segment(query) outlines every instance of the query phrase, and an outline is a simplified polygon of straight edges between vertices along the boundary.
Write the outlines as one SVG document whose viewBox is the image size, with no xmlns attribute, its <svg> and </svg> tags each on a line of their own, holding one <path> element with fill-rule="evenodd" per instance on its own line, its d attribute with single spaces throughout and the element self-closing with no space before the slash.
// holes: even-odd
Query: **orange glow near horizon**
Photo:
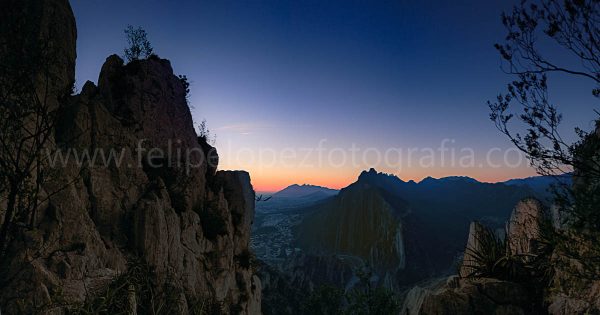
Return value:
<svg viewBox="0 0 600 315">
<path fill-rule="evenodd" d="M 345 168 L 341 169 L 333 168 L 329 169 L 321 168 L 308 169 L 304 168 L 293 169 L 289 168 L 277 169 L 270 169 L 252 168 L 250 167 L 245 169 L 250 173 L 252 184 L 256 192 L 263 193 L 270 193 L 279 191 L 293 184 L 305 184 L 316 185 L 336 189 L 340 189 L 346 187 L 356 181 L 361 172 L 369 168 L 359 169 Z M 380 167 L 374 167 L 379 172 L 392 174 L 407 182 L 411 180 L 418 182 L 429 176 L 436 178 L 451 176 L 468 176 L 482 182 L 488 182 L 492 183 L 505 181 L 510 179 L 536 176 L 535 170 L 528 168 L 481 168 L 453 169 L 417 169 L 405 170 L 400 172 Z"/>
</svg>

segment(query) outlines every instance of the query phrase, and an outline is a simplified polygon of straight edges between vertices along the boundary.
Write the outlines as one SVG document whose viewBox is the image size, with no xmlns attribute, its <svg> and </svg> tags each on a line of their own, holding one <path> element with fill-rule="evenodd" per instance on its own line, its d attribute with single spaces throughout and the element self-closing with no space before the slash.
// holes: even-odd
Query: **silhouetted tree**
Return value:
<svg viewBox="0 0 600 315">
<path fill-rule="evenodd" d="M 216 135 L 211 134 L 211 133 L 207 126 L 206 119 L 203 119 L 201 123 L 199 124 L 197 128 L 198 136 L 200 138 L 207 143 L 213 146 L 215 145 L 216 141 Z"/>
<path fill-rule="evenodd" d="M 151 44 L 147 38 L 147 33 L 142 27 L 134 28 L 130 25 L 124 30 L 129 47 L 124 49 L 124 53 L 125 57 L 128 62 L 141 59 L 145 59 L 149 57 L 153 54 L 153 49 Z"/>
<path fill-rule="evenodd" d="M 596 130 L 588 132 L 578 127 L 574 127 L 578 140 L 571 141 L 561 135 L 562 116 L 556 104 L 550 100 L 548 88 L 549 74 L 561 74 L 588 80 L 593 86 L 589 95 L 600 97 L 600 29 L 597 23 L 600 19 L 600 2 L 593 0 L 542 0 L 537 2 L 523 1 L 509 12 L 502 15 L 502 22 L 508 32 L 504 42 L 495 45 L 503 60 L 503 70 L 517 78 L 508 84 L 506 93 L 498 95 L 496 101 L 488 102 L 490 117 L 500 131 L 506 135 L 516 147 L 525 153 L 539 174 L 557 176 L 574 171 L 574 185 L 558 184 L 555 188 L 555 201 L 567 215 L 567 226 L 578 233 L 567 233 L 562 235 L 563 250 L 590 267 L 587 276 L 600 279 L 600 246 L 585 246 L 587 253 L 573 249 L 582 247 L 574 244 L 598 244 L 600 227 L 600 123 L 596 115 Z M 562 48 L 558 55 L 544 49 L 551 45 Z M 522 124 L 512 124 L 516 117 Z"/>
<path fill-rule="evenodd" d="M 561 73 L 590 80 L 596 86 L 589 92 L 598 98 L 600 94 L 600 30 L 596 23 L 600 18 L 599 1 L 569 0 L 564 1 L 544 0 L 539 3 L 524 1 L 510 12 L 502 15 L 502 21 L 507 31 L 505 43 L 495 45 L 504 61 L 503 67 L 506 72 L 516 75 L 517 79 L 509 83 L 507 92 L 498 96 L 496 102 L 487 102 L 491 110 L 490 117 L 500 131 L 506 135 L 522 151 L 527 155 L 539 174 L 546 175 L 561 175 L 567 172 L 577 171 L 577 176 L 588 180 L 597 181 L 600 177 L 599 151 L 586 152 L 588 156 L 582 156 L 584 143 L 589 148 L 594 135 L 576 127 L 575 132 L 580 137 L 578 141 L 570 142 L 561 135 L 559 126 L 562 121 L 562 116 L 557 107 L 549 98 L 548 89 L 548 73 Z M 553 60 L 541 51 L 548 40 L 555 43 L 571 56 L 572 60 L 565 59 Z M 515 127 L 509 124 L 516 116 L 527 129 L 524 133 L 514 132 Z M 592 222 L 596 227 L 600 227 L 600 210 Z"/>
</svg>

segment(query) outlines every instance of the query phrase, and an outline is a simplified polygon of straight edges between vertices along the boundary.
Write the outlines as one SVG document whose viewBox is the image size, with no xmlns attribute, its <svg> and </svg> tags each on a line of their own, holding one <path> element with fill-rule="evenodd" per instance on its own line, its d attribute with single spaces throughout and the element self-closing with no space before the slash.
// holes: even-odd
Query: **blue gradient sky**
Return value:
<svg viewBox="0 0 600 315">
<path fill-rule="evenodd" d="M 499 16 L 512 5 L 509 1 L 184 1 L 145 0 L 141 1 L 71 0 L 78 26 L 77 86 L 81 87 L 86 80 L 96 81 L 102 64 L 108 55 L 122 52 L 125 45 L 123 30 L 128 24 L 145 27 L 158 56 L 170 59 L 176 73 L 187 75 L 191 82 L 191 102 L 194 119 L 198 122 L 205 118 L 209 127 L 216 135 L 222 162 L 220 169 L 249 169 L 255 187 L 260 190 L 275 190 L 293 183 L 312 183 L 340 188 L 352 182 L 362 169 L 372 166 L 405 179 L 419 179 L 427 176 L 468 175 L 484 181 L 495 181 L 534 174 L 527 166 L 490 168 L 481 161 L 490 148 L 511 148 L 510 144 L 489 122 L 486 101 L 495 97 L 512 78 L 500 71 L 500 59 L 492 45 L 505 36 Z M 318 160 L 317 156 L 295 156 L 285 163 L 258 158 L 259 152 L 280 153 L 287 149 L 316 148 L 320 141 L 326 149 L 357 147 L 364 151 L 368 148 L 384 151 L 390 148 L 438 148 L 444 139 L 451 139 L 454 149 L 471 148 L 478 157 L 474 167 L 463 167 L 438 161 L 432 167 L 406 166 L 401 168 L 375 159 L 333 166 Z M 593 119 L 591 86 L 583 81 L 554 76 L 550 83 L 554 100 L 562 106 L 566 125 L 576 124 L 590 129 Z"/>
</svg>

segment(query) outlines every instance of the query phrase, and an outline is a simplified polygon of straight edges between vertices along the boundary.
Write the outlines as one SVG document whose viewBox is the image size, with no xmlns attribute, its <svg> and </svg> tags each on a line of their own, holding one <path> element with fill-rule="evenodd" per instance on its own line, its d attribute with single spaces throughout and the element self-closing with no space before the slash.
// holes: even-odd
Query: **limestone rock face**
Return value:
<svg viewBox="0 0 600 315">
<path fill-rule="evenodd" d="M 460 268 L 460 273 L 459 273 L 461 277 L 468 277 L 474 272 L 477 265 L 477 261 L 474 257 L 473 253 L 479 251 L 481 246 L 480 241 L 484 238 L 490 236 L 486 234 L 490 233 L 483 225 L 478 222 L 472 222 L 469 229 L 469 234 L 462 264 Z"/>
<path fill-rule="evenodd" d="M 0 59 L 2 60 L 3 72 L 13 74 L 18 73 L 22 74 L 33 75 L 32 82 L 40 102 L 47 104 L 51 108 L 55 108 L 58 101 L 71 92 L 75 79 L 76 37 L 75 19 L 68 1 L 30 0 L 26 1 L 12 0 L 1 0 L 0 5 L 2 9 L 0 13 L 0 35 L 2 39 L 2 47 L 0 47 Z M 14 69 L 15 64 L 19 69 Z"/>
<path fill-rule="evenodd" d="M 507 239 L 509 249 L 512 255 L 518 255 L 535 254 L 536 248 L 535 243 L 541 236 L 542 222 L 547 219 L 547 213 L 544 209 L 540 201 L 531 198 L 520 201 L 515 207 L 507 224 Z"/>
<path fill-rule="evenodd" d="M 406 272 L 407 258 L 405 223 L 403 217 L 407 211 L 406 203 L 395 195 L 387 194 L 371 182 L 368 177 L 385 176 L 372 169 L 368 172 L 363 172 L 357 182 L 341 190 L 337 196 L 321 204 L 319 210 L 306 217 L 298 227 L 298 244 L 310 254 L 305 257 L 298 256 L 299 260 L 295 262 L 308 269 L 302 276 L 313 275 L 333 280 L 338 283 L 348 276 L 345 270 L 367 265 L 371 268 L 379 283 L 388 287 L 398 286 L 396 279 L 399 273 Z M 318 260 L 311 256 L 329 256 L 322 253 L 330 253 L 343 259 L 327 257 Z M 337 276 L 331 277 L 332 272 Z"/>
<path fill-rule="evenodd" d="M 98 87 L 87 81 L 79 95 L 70 97 L 54 133 L 53 149 L 61 155 L 55 162 L 56 173 L 44 186 L 44 194 L 50 197 L 34 215 L 34 228 L 20 230 L 10 251 L 10 259 L 3 268 L 0 292 L 0 309 L 6 314 L 63 313 L 66 306 L 79 304 L 105 289 L 118 275 L 125 273 L 135 256 L 153 268 L 157 284 L 168 282 L 177 293 L 180 306 L 172 312 L 186 314 L 194 303 L 208 299 L 220 302 L 224 313 L 260 314 L 261 284 L 250 263 L 249 241 L 254 212 L 255 197 L 248 173 L 241 171 L 216 171 L 216 165 L 207 167 L 206 151 L 213 152 L 211 159 L 218 161 L 215 150 L 196 135 L 182 82 L 174 75 L 169 61 L 155 57 L 126 64 L 117 56 L 110 56 L 102 67 Z M 55 91 L 70 85 L 74 80 L 75 46 L 75 22 L 67 0 L 29 0 L 21 2 L 44 8 L 40 33 L 56 33 L 62 57 L 53 65 L 57 78 Z"/>
<path fill-rule="evenodd" d="M 553 315 L 570 314 L 595 314 L 600 312 L 600 280 L 594 277 L 595 270 L 586 268 L 582 260 L 574 259 L 572 254 L 566 255 L 559 251 L 555 251 L 551 258 L 550 263 L 555 266 L 552 282 L 552 286 L 548 291 L 546 299 L 548 303 L 548 313 Z M 584 239 L 574 234 L 569 236 L 571 246 L 570 250 L 584 257 L 583 255 L 589 255 L 589 250 L 598 245 L 592 240 Z"/>
</svg>

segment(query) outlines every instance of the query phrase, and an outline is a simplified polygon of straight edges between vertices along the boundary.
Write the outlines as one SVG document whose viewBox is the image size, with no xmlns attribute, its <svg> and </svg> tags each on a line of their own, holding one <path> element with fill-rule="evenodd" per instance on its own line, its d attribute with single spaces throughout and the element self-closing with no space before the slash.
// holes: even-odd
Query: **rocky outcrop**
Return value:
<svg viewBox="0 0 600 315">
<path fill-rule="evenodd" d="M 507 224 L 506 233 L 508 247 L 512 255 L 529 255 L 536 254 L 538 249 L 536 244 L 542 236 L 543 224 L 550 219 L 548 213 L 540 201 L 532 198 L 521 200 L 515 207 Z"/>
<path fill-rule="evenodd" d="M 506 315 L 521 314 L 538 314 L 531 309 L 530 298 L 526 289 L 515 283 L 493 279 L 462 279 L 453 278 L 448 282 L 440 281 L 427 287 L 415 287 L 408 292 L 400 314 L 407 315 L 444 315 L 451 314 L 455 315 L 486 314 Z"/>
<path fill-rule="evenodd" d="M 574 314 L 593 314 L 600 310 L 600 286 L 598 281 L 590 277 L 598 271 L 586 269 L 594 262 L 583 262 L 575 258 L 595 246 L 578 235 L 573 235 L 552 217 L 542 203 L 535 199 L 528 198 L 519 202 L 514 209 L 506 226 L 506 259 L 513 260 L 514 271 L 521 270 L 518 274 L 497 274 L 515 280 L 511 281 L 472 277 L 480 275 L 473 274 L 477 267 L 477 261 L 471 253 L 481 251 L 480 240 L 490 237 L 492 232 L 476 221 L 471 224 L 468 242 L 459 276 L 453 276 L 444 281 L 413 288 L 406 296 L 404 304 L 404 314 L 535 314 L 546 313 L 555 315 Z M 562 246 L 549 247 L 547 236 L 557 237 L 557 232 L 563 235 L 553 241 L 563 241 L 569 239 L 569 243 Z M 497 264 L 503 264 L 500 259 Z"/>
<path fill-rule="evenodd" d="M 50 149 L 54 153 L 56 174 L 44 184 L 44 195 L 49 197 L 35 214 L 33 228 L 20 230 L 10 251 L 10 258 L 3 267 L 0 299 L 1 311 L 11 314 L 30 313 L 60 313 L 101 293 L 117 276 L 128 272 L 132 262 L 140 259 L 149 266 L 157 289 L 168 283 L 172 295 L 176 295 L 178 305 L 172 312 L 185 314 L 198 303 L 209 300 L 221 305 L 222 313 L 260 314 L 260 280 L 255 276 L 248 247 L 250 230 L 254 214 L 254 192 L 247 172 L 216 171 L 216 165 L 208 165 L 206 155 L 214 161 L 216 152 L 196 135 L 182 82 L 174 75 L 169 61 L 155 57 L 126 64 L 117 56 L 110 56 L 102 67 L 97 88 L 91 81 L 85 84 L 80 94 L 69 98 L 54 132 L 54 143 Z M 53 34 L 61 57 L 53 66 L 57 91 L 74 82 L 75 43 L 76 30 L 70 6 L 66 0 L 41 1 L 23 1 L 43 7 L 41 33 Z"/>
<path fill-rule="evenodd" d="M 493 231 L 478 222 L 471 222 L 469 234 L 459 275 L 450 277 L 425 286 L 416 286 L 408 292 L 404 301 L 403 312 L 408 315 L 455 314 L 538 314 L 543 311 L 540 291 L 531 287 L 534 283 L 526 282 L 516 282 L 482 277 L 478 267 L 490 268 L 479 265 L 482 258 L 490 259 L 494 257 L 481 257 L 477 255 L 498 255 L 495 259 L 500 259 L 506 249 L 506 255 L 523 258 L 526 262 L 530 256 L 538 253 L 536 243 L 542 236 L 544 220 L 548 221 L 542 204 L 534 199 L 525 199 L 517 203 L 507 224 L 506 237 L 506 248 L 497 248 L 502 252 L 496 253 L 489 252 L 493 248 L 483 248 L 493 241 L 500 245 L 500 240 Z"/>
<path fill-rule="evenodd" d="M 472 222 L 469 229 L 469 234 L 464 254 L 463 261 L 460 268 L 459 275 L 465 278 L 471 276 L 476 270 L 478 266 L 478 261 L 475 257 L 475 253 L 481 252 L 481 240 L 486 238 L 493 237 L 490 233 L 488 229 L 478 222 Z"/>
<path fill-rule="evenodd" d="M 556 248 L 551 258 L 550 263 L 555 266 L 551 286 L 546 297 L 549 305 L 548 312 L 553 315 L 564 314 L 600 314 L 600 260 L 600 248 L 598 244 L 598 222 L 597 211 L 600 201 L 598 167 L 598 152 L 600 152 L 600 120 L 596 120 L 595 132 L 590 133 L 576 148 L 574 155 L 576 162 L 576 167 L 573 175 L 572 196 L 578 201 L 569 206 L 560 205 L 566 209 L 554 207 L 554 216 L 559 218 L 558 222 L 554 224 L 559 232 L 561 245 Z"/>
<path fill-rule="evenodd" d="M 548 313 L 553 315 L 572 314 L 597 314 L 600 310 L 600 280 L 598 280 L 598 261 L 593 258 L 585 258 L 598 254 L 597 245 L 597 241 L 584 238 L 579 234 L 564 234 L 569 242 L 566 246 L 567 251 L 563 248 L 557 248 L 550 259 L 550 262 L 554 267 L 552 280 L 546 295 L 546 299 L 548 306 Z"/>
</svg>

